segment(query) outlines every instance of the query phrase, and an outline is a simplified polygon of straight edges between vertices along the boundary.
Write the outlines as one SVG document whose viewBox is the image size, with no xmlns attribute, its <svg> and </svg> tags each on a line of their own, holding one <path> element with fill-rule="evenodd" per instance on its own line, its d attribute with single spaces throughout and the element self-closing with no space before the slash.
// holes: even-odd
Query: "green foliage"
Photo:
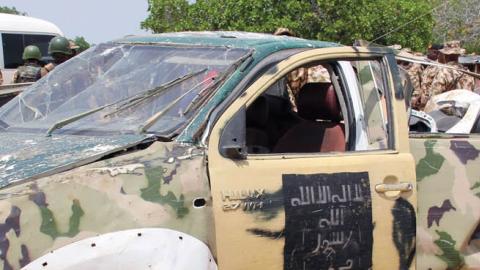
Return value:
<svg viewBox="0 0 480 270">
<path fill-rule="evenodd" d="M 376 43 L 388 45 L 396 43 L 415 49 L 424 49 L 432 38 L 433 18 L 430 13 L 431 5 L 428 0 L 312 0 L 308 1 L 288 0 L 198 0 L 194 3 L 190 3 L 186 0 L 149 0 L 149 16 L 141 23 L 142 28 L 158 32 L 182 31 L 187 30 L 233 30 L 272 33 L 277 27 L 285 27 L 290 29 L 300 36 L 306 38 L 333 41 L 351 45 L 356 39 L 372 40 L 400 26 L 407 25 L 376 41 Z"/>
<path fill-rule="evenodd" d="M 78 53 L 82 52 L 87 49 L 91 46 L 89 42 L 87 42 L 83 36 L 76 36 L 74 40 L 75 44 L 79 46 Z"/>
<path fill-rule="evenodd" d="M 434 12 L 435 19 L 434 36 L 433 35 L 435 42 L 440 43 L 451 40 L 459 40 L 463 42 L 463 47 L 467 49 L 468 52 L 480 52 L 480 5 L 478 4 L 478 0 L 434 0 L 433 5 L 437 7 Z"/>
<path fill-rule="evenodd" d="M 26 16 L 27 14 L 27 13 L 19 11 L 14 7 L 0 6 L 0 13 L 4 13 L 17 15 L 21 15 Z"/>
</svg>

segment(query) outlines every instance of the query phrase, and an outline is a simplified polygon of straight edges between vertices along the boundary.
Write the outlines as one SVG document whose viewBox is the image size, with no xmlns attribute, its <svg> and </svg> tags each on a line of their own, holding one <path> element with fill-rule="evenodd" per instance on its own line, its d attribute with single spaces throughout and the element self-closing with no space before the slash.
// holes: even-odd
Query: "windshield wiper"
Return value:
<svg viewBox="0 0 480 270">
<path fill-rule="evenodd" d="M 105 118 L 135 106 L 153 97 L 158 95 L 167 89 L 189 79 L 198 75 L 208 70 L 207 67 L 196 72 L 187 74 L 188 75 L 183 76 L 172 81 L 166 85 L 155 88 L 144 92 L 137 96 L 126 101 L 116 109 L 114 111 L 104 115 Z"/>
<path fill-rule="evenodd" d="M 85 112 L 83 112 L 65 119 L 59 121 L 53 124 L 47 131 L 46 136 L 51 136 L 52 132 L 85 117 L 95 113 L 104 109 L 124 102 L 124 105 L 115 111 L 110 114 L 116 113 L 120 110 L 126 109 L 126 106 L 130 107 L 135 105 L 172 87 L 201 73 L 207 70 L 207 68 L 202 69 L 202 70 L 184 75 L 159 86 L 140 93 L 133 96 L 122 99 L 112 103 L 101 106 Z"/>
<path fill-rule="evenodd" d="M 162 116 L 172 108 L 188 94 L 190 93 L 200 85 L 201 84 L 206 82 L 204 81 L 203 81 L 198 84 L 184 93 L 174 100 L 166 105 L 162 110 L 156 113 L 152 116 L 145 122 L 139 127 L 138 132 L 141 133 L 145 132 Z M 211 89 L 215 84 L 216 86 L 217 82 L 215 82 L 208 85 L 203 89 L 198 92 L 201 93 L 208 89 Z M 214 77 L 207 79 L 210 80 L 214 80 L 218 77 Z M 187 113 L 183 112 L 182 112 L 183 115 Z"/>
<path fill-rule="evenodd" d="M 250 51 L 249 53 L 239 59 L 235 62 L 223 73 L 217 81 L 216 79 L 218 76 L 211 79 L 216 80 L 213 84 L 209 85 L 200 91 L 198 93 L 187 106 L 185 110 L 182 113 L 182 115 L 186 115 L 191 109 L 196 108 L 201 104 L 212 94 L 211 90 L 216 89 L 215 85 L 216 86 L 223 82 L 223 81 L 247 59 L 251 57 L 254 51 Z M 187 94 L 192 90 L 196 88 L 196 87 L 188 91 L 184 94 L 166 105 L 164 109 L 158 112 L 151 117 L 143 124 L 139 128 L 139 133 L 143 133 L 147 131 L 150 127 L 154 125 L 156 121 L 167 112 L 174 106 Z"/>
</svg>

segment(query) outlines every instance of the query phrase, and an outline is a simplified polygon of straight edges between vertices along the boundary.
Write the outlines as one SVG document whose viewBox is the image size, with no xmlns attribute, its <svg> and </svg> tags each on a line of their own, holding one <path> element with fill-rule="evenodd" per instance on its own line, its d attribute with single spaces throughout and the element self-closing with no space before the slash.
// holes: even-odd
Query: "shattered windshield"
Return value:
<svg viewBox="0 0 480 270">
<path fill-rule="evenodd" d="M 127 44 L 105 43 L 94 47 L 58 67 L 47 76 L 33 85 L 0 109 L 0 131 L 15 131 L 69 133 L 67 134 L 110 133 L 148 132 L 166 135 L 183 126 L 192 116 L 203 102 L 208 99 L 249 53 L 247 50 L 222 47 L 178 47 L 163 45 Z"/>
</svg>

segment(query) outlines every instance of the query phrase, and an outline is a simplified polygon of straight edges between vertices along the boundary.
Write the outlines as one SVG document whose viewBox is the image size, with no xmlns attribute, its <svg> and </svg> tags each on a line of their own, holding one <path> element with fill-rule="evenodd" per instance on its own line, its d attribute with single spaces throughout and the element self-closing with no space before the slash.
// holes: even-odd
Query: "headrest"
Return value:
<svg viewBox="0 0 480 270">
<path fill-rule="evenodd" d="M 267 100 L 264 96 L 260 96 L 248 107 L 246 116 L 247 118 L 247 126 L 254 127 L 264 127 L 267 123 L 269 115 L 269 105 Z"/>
<path fill-rule="evenodd" d="M 299 92 L 297 100 L 298 113 L 300 117 L 310 120 L 328 120 L 338 122 L 342 120 L 341 111 L 336 93 L 331 83 L 308 83 L 303 86 Z"/>
</svg>

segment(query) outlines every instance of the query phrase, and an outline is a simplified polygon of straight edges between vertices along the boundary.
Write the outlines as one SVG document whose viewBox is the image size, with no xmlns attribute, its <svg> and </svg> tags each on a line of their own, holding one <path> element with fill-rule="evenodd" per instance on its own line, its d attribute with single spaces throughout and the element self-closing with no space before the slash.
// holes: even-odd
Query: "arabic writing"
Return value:
<svg viewBox="0 0 480 270">
<path fill-rule="evenodd" d="M 302 206 L 314 204 L 340 203 L 351 202 L 363 202 L 364 199 L 362 193 L 362 186 L 358 184 L 348 185 L 341 185 L 341 190 L 342 190 L 340 194 L 332 194 L 330 186 L 326 185 L 310 186 L 300 186 L 299 188 L 300 196 L 297 198 L 291 198 L 291 206 Z"/>
<path fill-rule="evenodd" d="M 367 173 L 359 173 L 316 174 L 312 175 L 283 175 L 283 187 L 286 221 L 285 230 L 284 269 L 325 269 L 330 270 L 369 269 L 372 264 L 371 256 L 372 250 L 372 226 L 370 186 Z"/>
</svg>

